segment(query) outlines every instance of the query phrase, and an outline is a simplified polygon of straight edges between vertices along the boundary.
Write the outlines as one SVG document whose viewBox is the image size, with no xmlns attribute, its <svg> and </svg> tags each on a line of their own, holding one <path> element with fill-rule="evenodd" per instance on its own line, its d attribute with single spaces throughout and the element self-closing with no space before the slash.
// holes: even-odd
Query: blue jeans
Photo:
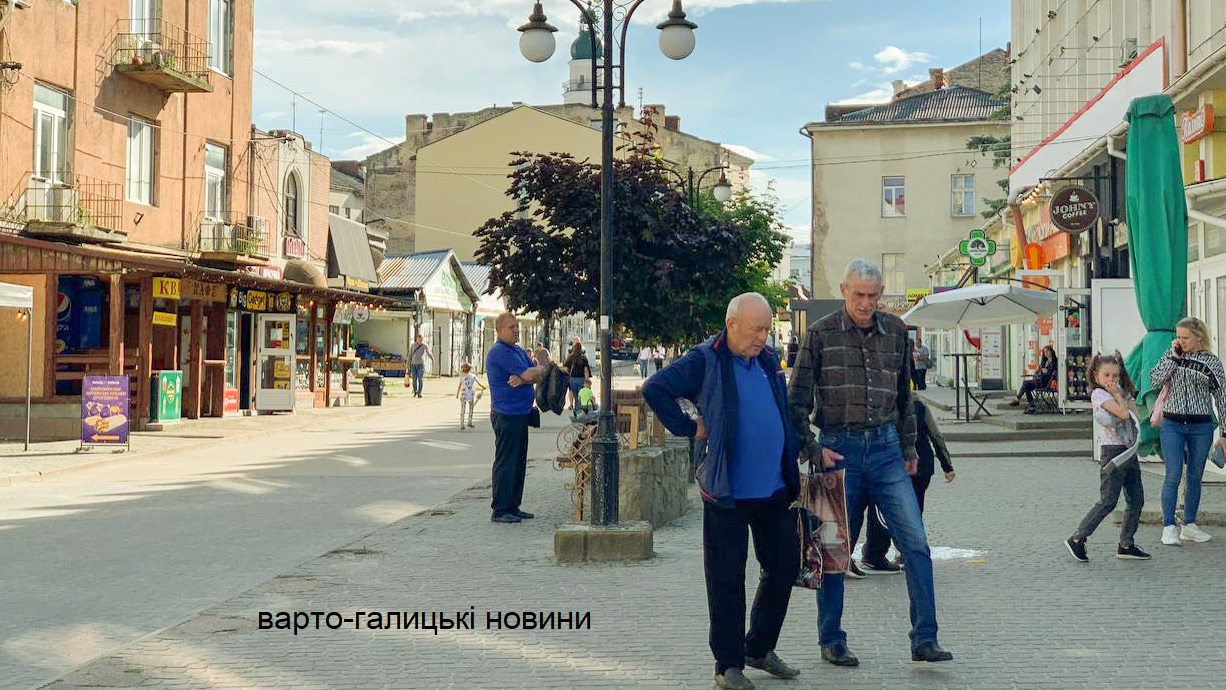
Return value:
<svg viewBox="0 0 1226 690">
<path fill-rule="evenodd" d="M 425 367 L 424 364 L 410 364 L 410 371 L 412 382 L 413 394 L 420 396 L 422 392 Z"/>
<path fill-rule="evenodd" d="M 569 388 L 571 395 L 571 401 L 572 417 L 576 416 L 579 405 L 579 392 L 583 387 L 586 379 L 577 377 L 570 377 L 568 383 Z"/>
<path fill-rule="evenodd" d="M 1196 522 L 1201 494 L 1201 484 L 1207 458 L 1213 441 L 1214 425 L 1209 422 L 1191 423 L 1174 421 L 1168 418 L 1163 420 L 1158 434 L 1165 466 L 1165 475 L 1161 496 L 1164 526 L 1176 525 L 1175 515 L 1179 484 L 1186 464 L 1187 484 L 1185 492 L 1184 524 Z"/>
<path fill-rule="evenodd" d="M 937 626 L 932 562 L 917 498 L 910 476 L 906 474 L 899 437 L 893 424 L 866 431 L 821 432 L 820 444 L 843 455 L 836 468 L 845 468 L 845 482 L 851 543 L 858 539 L 866 504 L 870 501 L 879 508 L 896 546 L 903 558 L 910 602 L 911 646 L 937 642 Z M 824 575 L 822 587 L 817 594 L 818 610 L 819 644 L 823 647 L 846 642 L 846 634 L 841 627 L 844 598 L 844 574 Z"/>
<path fill-rule="evenodd" d="M 648 374 L 648 360 L 638 360 L 639 371 L 641 378 L 646 378 Z"/>
</svg>

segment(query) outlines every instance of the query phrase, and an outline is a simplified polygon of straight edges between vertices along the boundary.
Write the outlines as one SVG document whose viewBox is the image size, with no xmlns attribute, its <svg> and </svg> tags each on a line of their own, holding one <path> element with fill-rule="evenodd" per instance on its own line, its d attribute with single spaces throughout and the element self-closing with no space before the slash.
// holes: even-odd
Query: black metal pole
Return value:
<svg viewBox="0 0 1226 690">
<path fill-rule="evenodd" d="M 691 207 L 696 210 L 698 209 L 699 195 L 695 184 L 694 171 L 692 167 L 687 168 L 688 182 L 688 193 Z"/>
<path fill-rule="evenodd" d="M 602 114 L 601 212 L 600 219 L 600 306 L 599 323 L 601 342 L 601 404 L 598 420 L 597 434 L 593 444 L 592 501 L 590 520 L 592 526 L 608 526 L 618 523 L 619 471 L 619 450 L 612 407 L 612 358 L 611 337 L 612 315 L 611 266 L 611 237 L 613 233 L 613 61 L 613 1 L 602 2 L 603 15 L 604 71 Z"/>
</svg>

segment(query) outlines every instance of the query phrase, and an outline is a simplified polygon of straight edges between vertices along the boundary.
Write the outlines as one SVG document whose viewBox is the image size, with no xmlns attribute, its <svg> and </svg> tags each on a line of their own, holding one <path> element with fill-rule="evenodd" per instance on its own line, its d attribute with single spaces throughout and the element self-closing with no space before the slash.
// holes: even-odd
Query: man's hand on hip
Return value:
<svg viewBox="0 0 1226 690">
<path fill-rule="evenodd" d="M 918 471 L 918 459 L 905 460 L 905 466 L 906 474 L 910 476 L 915 476 Z"/>
<path fill-rule="evenodd" d="M 702 440 L 708 438 L 708 433 L 704 423 L 701 417 L 695 419 L 697 426 L 694 436 L 695 440 Z"/>
</svg>

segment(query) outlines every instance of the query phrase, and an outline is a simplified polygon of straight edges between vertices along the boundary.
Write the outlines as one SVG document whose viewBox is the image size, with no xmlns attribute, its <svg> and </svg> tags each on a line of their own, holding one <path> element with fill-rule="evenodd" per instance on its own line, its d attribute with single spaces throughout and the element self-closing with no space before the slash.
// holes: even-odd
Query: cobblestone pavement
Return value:
<svg viewBox="0 0 1226 690">
<path fill-rule="evenodd" d="M 636 565 L 558 566 L 552 560 L 552 531 L 570 517 L 571 506 L 563 487 L 571 472 L 556 472 L 548 462 L 535 461 L 530 471 L 524 506 L 539 516 L 520 525 L 492 525 L 488 520 L 488 485 L 478 485 L 425 513 L 410 517 L 309 562 L 187 620 L 77 669 L 45 688 L 121 687 L 295 689 L 346 688 L 710 688 L 713 669 L 707 645 L 698 502 L 684 519 L 656 531 L 655 559 Z M 1213 590 L 1226 562 L 1226 531 L 1211 543 L 1175 548 L 1157 545 L 1157 527 L 1143 525 L 1137 542 L 1155 553 L 1150 563 L 1114 559 L 1115 527 L 1108 521 L 1090 541 L 1090 564 L 1072 562 L 1061 543 L 1097 496 L 1096 466 L 1077 460 L 959 458 L 957 482 L 934 485 L 928 496 L 930 541 L 944 557 L 935 564 L 942 643 L 957 655 L 952 664 L 920 665 L 908 660 L 906 589 L 902 577 L 882 576 L 849 583 L 845 625 L 862 667 L 842 670 L 820 662 L 813 593 L 796 589 L 778 653 L 803 671 L 798 682 L 773 679 L 751 669 L 747 675 L 761 688 L 1226 688 L 1226 650 L 1219 639 L 1226 601 Z M 260 611 L 420 611 L 465 612 L 476 610 L 474 629 L 438 632 L 353 629 L 290 631 L 256 629 Z M 591 628 L 582 630 L 486 630 L 485 611 L 591 611 Z"/>
</svg>

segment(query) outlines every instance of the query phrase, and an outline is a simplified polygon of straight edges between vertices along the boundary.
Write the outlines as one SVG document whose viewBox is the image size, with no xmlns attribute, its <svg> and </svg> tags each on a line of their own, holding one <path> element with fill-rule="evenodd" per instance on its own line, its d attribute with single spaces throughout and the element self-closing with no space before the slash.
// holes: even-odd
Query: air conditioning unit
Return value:
<svg viewBox="0 0 1226 690">
<path fill-rule="evenodd" d="M 78 196 L 77 191 L 74 187 L 64 186 L 50 186 L 47 191 L 46 220 L 50 222 L 73 224 L 80 222 L 78 207 Z"/>
<path fill-rule="evenodd" d="M 30 4 L 28 0 L 15 0 L 14 4 L 17 9 L 24 9 L 29 8 Z"/>
<path fill-rule="evenodd" d="M 1119 66 L 1123 67 L 1127 65 L 1138 56 L 1138 40 L 1135 38 L 1125 38 L 1122 42 L 1120 48 L 1120 61 Z"/>
<path fill-rule="evenodd" d="M 266 221 L 265 217 L 252 215 L 247 217 L 247 226 L 262 236 L 266 234 Z"/>
</svg>

